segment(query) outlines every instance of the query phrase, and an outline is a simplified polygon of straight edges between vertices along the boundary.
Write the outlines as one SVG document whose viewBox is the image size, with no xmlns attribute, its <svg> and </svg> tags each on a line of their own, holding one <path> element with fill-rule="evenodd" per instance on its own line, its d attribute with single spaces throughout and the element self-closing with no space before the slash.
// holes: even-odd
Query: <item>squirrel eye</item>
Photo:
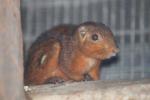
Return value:
<svg viewBox="0 0 150 100">
<path fill-rule="evenodd" d="M 93 34 L 92 36 L 92 40 L 94 40 L 94 41 L 98 40 L 98 35 L 97 34 Z"/>
</svg>

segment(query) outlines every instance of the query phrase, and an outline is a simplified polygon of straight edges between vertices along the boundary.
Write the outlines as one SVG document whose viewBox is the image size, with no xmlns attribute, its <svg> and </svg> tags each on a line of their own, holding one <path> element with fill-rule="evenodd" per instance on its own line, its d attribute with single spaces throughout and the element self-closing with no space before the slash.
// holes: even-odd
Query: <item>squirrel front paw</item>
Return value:
<svg viewBox="0 0 150 100">
<path fill-rule="evenodd" d="M 88 74 L 84 74 L 84 78 L 83 81 L 92 81 L 94 79 Z"/>
</svg>

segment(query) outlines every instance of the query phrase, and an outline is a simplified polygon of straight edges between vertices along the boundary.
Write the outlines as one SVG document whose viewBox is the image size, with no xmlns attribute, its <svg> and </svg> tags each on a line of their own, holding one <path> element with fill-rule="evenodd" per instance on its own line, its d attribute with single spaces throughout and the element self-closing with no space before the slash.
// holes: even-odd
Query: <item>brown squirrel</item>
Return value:
<svg viewBox="0 0 150 100">
<path fill-rule="evenodd" d="M 25 84 L 34 84 L 34 85 L 38 84 L 42 84 L 46 83 L 50 80 L 54 80 L 59 82 L 64 81 L 70 81 L 68 80 L 79 81 L 84 80 L 85 76 L 86 75 L 87 75 L 93 80 L 98 80 L 99 78 L 99 74 L 101 61 L 109 58 L 113 56 L 115 56 L 118 51 L 118 49 L 115 44 L 114 37 L 111 31 L 108 27 L 101 23 L 98 24 L 94 22 L 86 22 L 77 26 L 73 25 L 63 25 L 57 26 L 49 30 L 44 33 L 34 42 L 29 51 L 29 54 L 27 64 L 27 69 L 25 77 Z"/>
</svg>

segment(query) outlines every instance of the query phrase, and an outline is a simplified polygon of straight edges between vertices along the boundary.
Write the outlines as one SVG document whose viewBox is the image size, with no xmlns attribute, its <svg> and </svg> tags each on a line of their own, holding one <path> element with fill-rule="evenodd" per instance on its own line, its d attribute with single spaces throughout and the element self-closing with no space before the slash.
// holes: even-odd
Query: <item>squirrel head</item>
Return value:
<svg viewBox="0 0 150 100">
<path fill-rule="evenodd" d="M 77 44 L 79 48 L 80 51 L 87 56 L 94 58 L 103 60 L 111 57 L 116 55 L 116 54 L 119 50 L 116 46 L 116 44 L 114 38 L 114 37 L 111 31 L 108 27 L 101 23 L 97 24 L 93 22 L 86 22 L 84 23 L 79 25 L 77 28 L 75 33 L 77 41 L 78 41 Z"/>
</svg>

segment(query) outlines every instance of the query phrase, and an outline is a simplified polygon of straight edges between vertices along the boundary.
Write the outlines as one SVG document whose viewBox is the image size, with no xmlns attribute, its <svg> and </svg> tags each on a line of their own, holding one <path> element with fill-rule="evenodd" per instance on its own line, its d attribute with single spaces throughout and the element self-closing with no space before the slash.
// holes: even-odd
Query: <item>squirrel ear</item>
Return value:
<svg viewBox="0 0 150 100">
<path fill-rule="evenodd" d="M 84 41 L 86 38 L 87 33 L 86 35 L 87 31 L 87 30 L 85 26 L 83 26 L 79 27 L 79 31 L 78 29 L 79 35 L 81 40 Z"/>
</svg>

